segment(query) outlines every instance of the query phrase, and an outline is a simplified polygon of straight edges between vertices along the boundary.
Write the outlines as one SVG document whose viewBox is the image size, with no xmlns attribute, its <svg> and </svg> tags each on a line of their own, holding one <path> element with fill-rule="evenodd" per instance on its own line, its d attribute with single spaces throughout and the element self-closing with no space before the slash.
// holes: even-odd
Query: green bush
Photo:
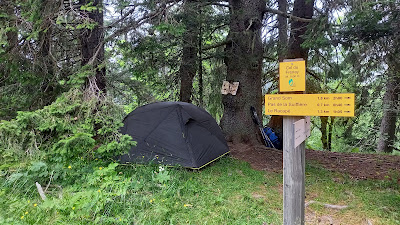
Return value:
<svg viewBox="0 0 400 225">
<path fill-rule="evenodd" d="M 58 169 L 57 174 L 63 174 L 65 169 L 72 165 L 76 166 L 78 165 L 83 168 L 91 162 L 100 159 L 104 162 L 109 162 L 114 161 L 115 157 L 129 150 L 133 143 L 130 136 L 119 134 L 118 129 L 123 125 L 122 121 L 124 114 L 123 108 L 118 106 L 107 99 L 100 101 L 97 98 L 88 96 L 80 89 L 73 89 L 63 94 L 52 104 L 42 109 L 30 112 L 18 112 L 18 116 L 13 121 L 0 121 L 0 170 L 6 171 L 13 168 L 17 168 L 26 172 L 38 165 L 49 168 Z M 33 161 L 41 163 L 38 164 L 32 163 Z M 47 176 L 51 176 L 49 170 Z"/>
</svg>

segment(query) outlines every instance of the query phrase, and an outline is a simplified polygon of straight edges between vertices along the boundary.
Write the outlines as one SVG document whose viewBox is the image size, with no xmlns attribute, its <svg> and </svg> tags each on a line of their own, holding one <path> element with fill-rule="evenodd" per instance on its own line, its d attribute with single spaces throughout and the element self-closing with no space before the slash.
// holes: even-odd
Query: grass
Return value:
<svg viewBox="0 0 400 225">
<path fill-rule="evenodd" d="M 140 166 L 136 165 L 95 168 L 93 173 L 89 173 L 66 183 L 59 187 L 55 185 L 50 187 L 47 201 L 41 201 L 34 184 L 22 179 L 14 182 L 7 181 L 4 175 L 0 177 L 0 223 L 7 224 L 173 224 L 282 224 L 282 174 L 254 170 L 246 163 L 227 157 L 200 171 L 193 171 L 180 168 L 161 168 L 157 165 Z M 322 218 L 330 218 L 337 224 L 360 224 L 369 219 L 374 224 L 400 224 L 400 204 L 399 185 L 393 181 L 354 181 L 344 175 L 327 171 L 314 164 L 308 164 L 306 168 L 306 201 L 318 201 L 306 208 L 306 218 L 311 225 Z M 348 205 L 348 209 L 340 210 L 329 209 L 318 203 Z"/>
<path fill-rule="evenodd" d="M 330 215 L 339 224 L 361 224 L 369 220 L 374 224 L 400 224 L 400 212 L 397 210 L 400 209 L 400 188 L 396 181 L 362 180 L 353 180 L 342 174 L 330 172 L 316 165 L 308 164 L 306 168 L 306 195 L 310 199 L 306 199 L 306 201 L 312 200 L 324 203 L 339 205 L 348 205 L 349 207 L 343 210 L 333 210 L 313 204 L 309 207 L 320 215 Z"/>
</svg>

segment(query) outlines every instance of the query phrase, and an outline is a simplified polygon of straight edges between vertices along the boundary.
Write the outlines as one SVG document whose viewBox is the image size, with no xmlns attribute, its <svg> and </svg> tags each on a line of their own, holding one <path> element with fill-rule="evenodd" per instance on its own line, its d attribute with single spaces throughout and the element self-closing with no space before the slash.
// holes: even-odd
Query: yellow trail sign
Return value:
<svg viewBox="0 0 400 225">
<path fill-rule="evenodd" d="M 284 62 L 279 63 L 279 75 L 280 73 L 279 80 L 279 86 L 280 92 L 306 91 L 305 90 L 305 75 L 306 69 L 304 60 L 300 61 L 296 61 Z"/>
<path fill-rule="evenodd" d="M 300 116 L 327 116 L 350 117 L 354 117 L 355 93 L 345 93 L 343 94 L 279 94 L 265 95 L 265 115 Z"/>
</svg>

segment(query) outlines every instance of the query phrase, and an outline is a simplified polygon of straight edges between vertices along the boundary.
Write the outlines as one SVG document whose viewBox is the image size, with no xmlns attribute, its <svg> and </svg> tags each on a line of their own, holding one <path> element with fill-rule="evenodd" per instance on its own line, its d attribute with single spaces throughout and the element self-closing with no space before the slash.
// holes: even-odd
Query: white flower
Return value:
<svg viewBox="0 0 400 225">
<path fill-rule="evenodd" d="M 161 166 L 159 166 L 159 172 L 161 172 L 165 170 L 165 168 Z"/>
</svg>

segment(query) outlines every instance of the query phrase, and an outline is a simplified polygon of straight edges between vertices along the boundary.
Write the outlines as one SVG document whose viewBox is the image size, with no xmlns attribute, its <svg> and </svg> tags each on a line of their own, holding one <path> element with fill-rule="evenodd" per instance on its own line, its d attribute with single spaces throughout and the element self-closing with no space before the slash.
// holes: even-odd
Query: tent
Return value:
<svg viewBox="0 0 400 225">
<path fill-rule="evenodd" d="M 169 165 L 180 165 L 187 168 L 199 169 L 228 153 L 229 149 L 220 128 L 212 116 L 203 109 L 191 104 L 182 102 L 158 102 L 139 107 L 126 116 L 123 122 L 125 124 L 121 129 L 121 133 L 130 135 L 137 144 L 126 154 L 119 158 L 122 163 L 132 162 L 139 163 L 151 161 L 157 163 Z"/>
</svg>

